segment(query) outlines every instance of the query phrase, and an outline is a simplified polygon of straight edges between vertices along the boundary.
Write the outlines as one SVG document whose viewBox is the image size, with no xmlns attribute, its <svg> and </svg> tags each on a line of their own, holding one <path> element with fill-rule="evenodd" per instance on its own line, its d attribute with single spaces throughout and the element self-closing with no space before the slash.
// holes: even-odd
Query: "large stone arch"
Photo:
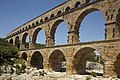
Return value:
<svg viewBox="0 0 120 80">
<path fill-rule="evenodd" d="M 55 42 L 55 34 L 56 30 L 60 23 L 65 22 L 69 32 L 69 27 L 66 20 L 62 19 L 58 19 L 56 20 L 52 23 L 51 28 L 49 34 L 49 35 L 52 39 L 54 44 L 55 44 L 54 40 Z"/>
<path fill-rule="evenodd" d="M 101 54 L 98 49 L 97 50 L 94 46 L 88 45 L 84 45 L 86 46 L 81 46 L 80 48 L 75 51 L 73 58 L 73 65 L 76 73 L 79 74 L 85 74 L 86 66 L 87 59 L 89 56 L 93 51 L 97 51 Z M 101 56 L 102 58 L 102 55 Z"/>
<path fill-rule="evenodd" d="M 28 53 L 24 52 L 21 54 L 21 58 L 25 60 L 26 62 L 27 60 L 27 54 Z"/>
<path fill-rule="evenodd" d="M 45 32 L 45 39 L 46 37 L 46 32 L 44 28 L 39 27 L 35 29 L 32 34 L 33 34 L 32 39 L 32 43 L 35 44 L 36 44 L 36 40 L 39 32 L 42 30 Z"/>
<path fill-rule="evenodd" d="M 31 59 L 30 63 L 32 67 L 36 67 L 38 69 L 43 69 L 43 56 L 39 51 L 35 51 L 32 56 Z"/>
<path fill-rule="evenodd" d="M 104 20 L 105 18 L 104 13 L 101 9 L 95 8 L 87 8 L 89 9 L 84 9 L 86 10 L 82 11 L 82 13 L 78 14 L 76 20 L 75 18 L 75 23 L 74 30 L 77 34 L 78 35 L 79 35 L 79 30 L 81 23 L 86 16 L 90 13 L 96 11 L 101 11 L 99 12 L 103 13 Z M 79 37 L 80 36 L 78 36 L 78 37 Z"/>
<path fill-rule="evenodd" d="M 50 55 L 49 56 L 49 63 L 52 70 L 57 72 L 66 71 L 66 69 L 64 70 L 62 69 L 63 65 L 62 63 L 66 61 L 66 58 L 64 54 L 61 50 L 57 49 L 53 51 L 52 51 Z"/>
</svg>

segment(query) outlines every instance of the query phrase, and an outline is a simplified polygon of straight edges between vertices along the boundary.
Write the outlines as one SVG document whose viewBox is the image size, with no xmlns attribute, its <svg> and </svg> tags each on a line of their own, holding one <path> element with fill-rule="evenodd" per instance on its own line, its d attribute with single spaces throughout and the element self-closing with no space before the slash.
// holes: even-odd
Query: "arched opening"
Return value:
<svg viewBox="0 0 120 80">
<path fill-rule="evenodd" d="M 31 58 L 31 59 L 30 63 L 32 67 L 36 67 L 38 69 L 43 69 L 43 58 L 42 54 L 38 51 L 34 52 Z"/>
<path fill-rule="evenodd" d="M 85 11 L 80 15 L 76 21 L 77 26 L 76 24 L 75 29 L 77 33 L 78 33 L 80 42 L 89 42 L 94 41 L 105 40 L 105 34 L 106 36 L 105 31 L 105 24 L 104 26 L 105 22 L 104 17 L 102 13 L 97 9 L 96 9 L 90 8 L 92 9 L 89 9 Z"/>
<path fill-rule="evenodd" d="M 13 44 L 13 39 L 10 39 L 10 43 Z"/>
<path fill-rule="evenodd" d="M 54 44 L 56 45 L 60 45 L 67 44 L 68 28 L 69 27 L 67 27 L 65 22 L 62 20 L 57 20 L 53 25 L 51 29 L 50 35 L 52 36 L 53 40 L 54 42 L 55 40 Z"/>
<path fill-rule="evenodd" d="M 48 21 L 48 17 L 45 17 L 45 21 Z"/>
<path fill-rule="evenodd" d="M 21 32 L 22 32 L 21 28 L 20 31 Z"/>
<path fill-rule="evenodd" d="M 36 26 L 34 25 L 36 24 L 32 23 L 32 27 Z"/>
<path fill-rule="evenodd" d="M 65 10 L 65 12 L 69 12 L 70 11 L 70 7 L 68 6 Z"/>
<path fill-rule="evenodd" d="M 25 60 L 26 62 L 27 60 L 27 55 L 24 51 L 21 56 L 21 58 Z"/>
<path fill-rule="evenodd" d="M 100 53 L 93 48 L 89 47 L 85 47 L 83 48 L 82 48 L 75 54 L 73 62 L 74 67 L 77 74 L 85 74 L 90 75 L 91 74 L 92 76 L 92 73 L 95 73 L 96 77 L 98 74 L 98 76 L 102 76 L 103 75 L 103 71 L 104 61 L 101 56 Z"/>
<path fill-rule="evenodd" d="M 29 37 L 28 33 L 24 33 L 22 39 L 22 43 L 24 47 L 25 48 L 29 48 Z"/>
<path fill-rule="evenodd" d="M 75 3 L 75 8 L 79 8 L 80 6 L 80 2 L 79 1 Z"/>
<path fill-rule="evenodd" d="M 36 25 L 40 24 L 38 23 L 40 22 L 36 21 Z"/>
<path fill-rule="evenodd" d="M 20 43 L 19 36 L 17 36 L 15 40 L 15 45 L 16 45 L 19 50 L 20 48 Z"/>
<path fill-rule="evenodd" d="M 60 72 L 65 72 L 66 70 L 66 60 L 64 55 L 62 51 L 58 50 L 56 50 L 52 52 L 49 57 L 49 63 L 53 71 Z"/>
<path fill-rule="evenodd" d="M 40 23 L 43 23 L 43 19 L 42 20 L 41 18 Z"/>
<path fill-rule="evenodd" d="M 60 9 L 57 13 L 57 15 L 61 15 L 62 13 L 62 11 Z"/>
<path fill-rule="evenodd" d="M 116 59 L 116 62 L 114 63 L 115 71 L 117 75 L 118 78 L 120 78 L 120 52 Z"/>
<path fill-rule="evenodd" d="M 21 30 L 24 31 L 24 28 Z"/>
<path fill-rule="evenodd" d="M 28 28 L 29 30 L 31 27 L 31 25 L 29 25 Z M 34 25 L 34 24 L 33 23 L 33 25 Z"/>
<path fill-rule="evenodd" d="M 33 35 L 32 42 L 36 48 L 44 48 L 45 47 L 46 39 L 45 31 L 41 28 L 37 28 L 34 32 Z"/>
<path fill-rule="evenodd" d="M 51 14 L 50 18 L 53 18 L 54 16 L 54 14 Z"/>
</svg>

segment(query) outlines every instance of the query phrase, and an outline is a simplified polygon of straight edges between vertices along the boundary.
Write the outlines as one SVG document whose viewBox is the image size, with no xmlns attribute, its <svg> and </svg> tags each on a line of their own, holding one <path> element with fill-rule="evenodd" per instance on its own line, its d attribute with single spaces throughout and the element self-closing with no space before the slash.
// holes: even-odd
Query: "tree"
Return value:
<svg viewBox="0 0 120 80">
<path fill-rule="evenodd" d="M 0 38 L 0 66 L 6 64 L 14 65 L 13 64 L 15 63 L 10 59 L 14 58 L 18 58 L 18 49 L 14 46 L 8 42 L 7 41 L 6 39 Z"/>
<path fill-rule="evenodd" d="M 96 62 L 96 54 L 97 53 L 93 52 L 89 55 L 88 59 L 89 61 Z"/>
</svg>

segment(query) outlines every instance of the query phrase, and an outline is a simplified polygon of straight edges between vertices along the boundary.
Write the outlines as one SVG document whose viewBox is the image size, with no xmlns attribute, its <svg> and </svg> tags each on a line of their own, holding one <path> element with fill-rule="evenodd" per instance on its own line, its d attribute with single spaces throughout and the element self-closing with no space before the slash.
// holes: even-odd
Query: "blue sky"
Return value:
<svg viewBox="0 0 120 80">
<path fill-rule="evenodd" d="M 18 27 L 28 21 L 43 13 L 52 8 L 65 1 L 66 0 L 0 0 L 0 37 L 6 37 L 7 33 L 8 33 L 14 29 Z M 96 40 L 100 40 L 104 39 L 104 20 L 103 16 L 101 12 L 95 11 L 97 12 L 93 12 L 87 15 L 82 22 L 79 32 L 80 32 L 80 41 L 83 42 Z M 61 22 L 63 23 L 59 24 L 55 35 L 55 41 L 56 45 L 65 44 L 67 43 L 67 27 L 65 22 Z M 44 31 L 40 31 L 37 38 L 37 43 L 45 43 L 45 40 Z M 28 39 L 27 40 L 28 42 Z"/>
</svg>

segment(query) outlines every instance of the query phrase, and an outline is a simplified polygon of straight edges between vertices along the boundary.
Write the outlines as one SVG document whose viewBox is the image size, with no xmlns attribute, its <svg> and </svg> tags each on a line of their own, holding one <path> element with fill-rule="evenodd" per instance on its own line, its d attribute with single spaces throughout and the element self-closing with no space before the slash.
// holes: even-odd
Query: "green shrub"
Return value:
<svg viewBox="0 0 120 80">
<path fill-rule="evenodd" d="M 90 74 L 94 77 L 98 76 L 97 75 L 97 73 L 93 72 Z"/>
<path fill-rule="evenodd" d="M 19 70 L 16 70 L 16 74 L 19 75 L 21 74 L 21 70 L 17 69 Z"/>
<path fill-rule="evenodd" d="M 86 80 L 91 80 L 90 76 L 88 76 L 87 75 Z"/>
</svg>

